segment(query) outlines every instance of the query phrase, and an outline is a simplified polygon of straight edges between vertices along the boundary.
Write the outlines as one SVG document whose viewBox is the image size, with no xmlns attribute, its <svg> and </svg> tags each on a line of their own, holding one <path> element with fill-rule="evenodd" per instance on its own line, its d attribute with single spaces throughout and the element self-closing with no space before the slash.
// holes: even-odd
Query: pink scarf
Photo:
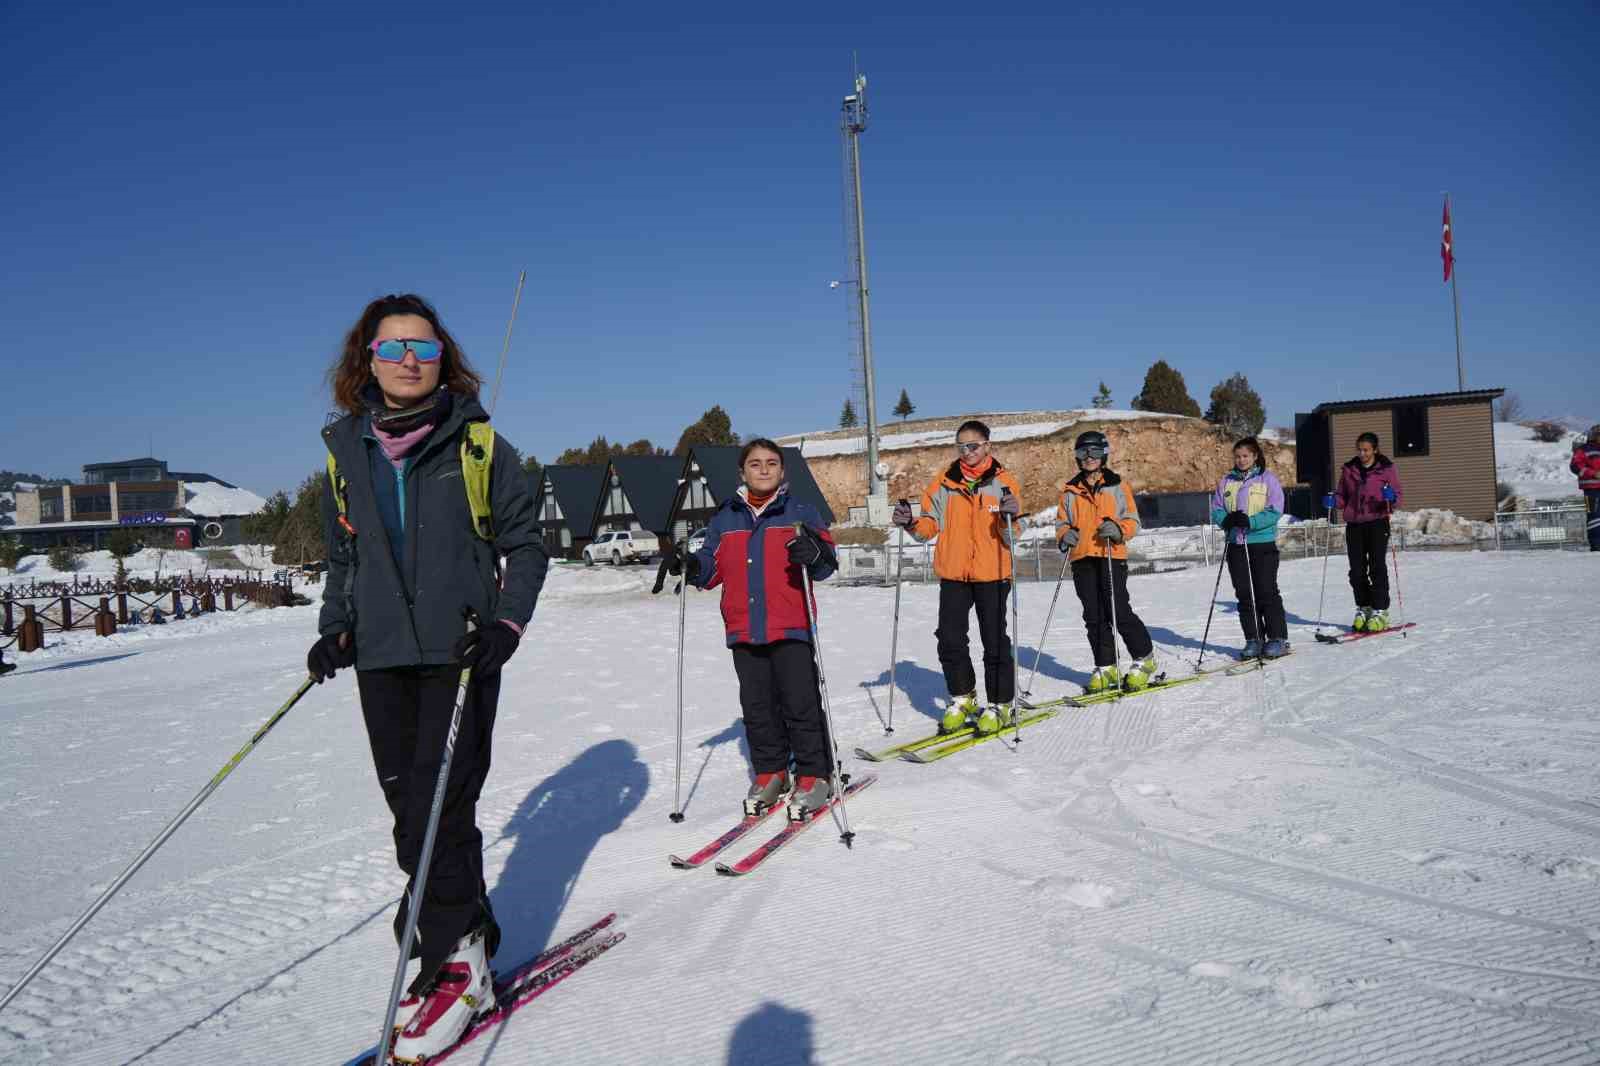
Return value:
<svg viewBox="0 0 1600 1066">
<path fill-rule="evenodd" d="M 400 469 L 408 455 L 433 431 L 434 423 L 429 422 L 407 432 L 391 435 L 375 425 L 371 428 L 384 453 L 395 469 Z"/>
</svg>

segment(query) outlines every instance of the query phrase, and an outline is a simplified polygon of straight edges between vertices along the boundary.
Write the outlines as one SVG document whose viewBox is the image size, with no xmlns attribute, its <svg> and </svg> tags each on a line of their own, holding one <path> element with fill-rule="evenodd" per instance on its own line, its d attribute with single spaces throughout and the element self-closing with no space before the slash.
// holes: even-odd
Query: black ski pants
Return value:
<svg viewBox="0 0 1600 1066">
<path fill-rule="evenodd" d="M 970 653 L 969 616 L 975 609 L 983 655 L 986 698 L 990 704 L 1011 703 L 1014 697 L 1014 676 L 1011 641 L 1007 633 L 1007 614 L 1011 581 L 969 582 L 942 579 L 940 583 L 939 619 L 936 631 L 937 651 L 950 696 L 962 696 L 976 691 L 976 676 Z"/>
<path fill-rule="evenodd" d="M 1107 568 L 1108 560 L 1104 557 L 1086 557 L 1073 562 L 1071 567 L 1074 586 L 1083 608 L 1083 616 L 1096 667 L 1113 665 L 1116 661 L 1116 648 L 1112 625 L 1111 582 L 1115 583 L 1115 628 L 1134 659 L 1143 659 L 1153 652 L 1153 643 L 1144 624 L 1132 608 L 1127 585 L 1128 566 L 1125 560 L 1110 561 L 1112 578 L 1108 580 Z"/>
<path fill-rule="evenodd" d="M 1386 517 L 1371 521 L 1349 524 L 1346 528 L 1347 551 L 1350 565 L 1349 578 L 1356 606 L 1387 610 L 1390 604 L 1389 583 L 1386 555 L 1390 534 L 1390 520 Z"/>
<path fill-rule="evenodd" d="M 1584 492 L 1587 506 L 1586 517 L 1586 524 L 1587 540 L 1591 551 L 1600 551 L 1600 490 L 1591 489 Z"/>
<path fill-rule="evenodd" d="M 1227 566 L 1239 606 L 1239 619 L 1246 641 L 1287 640 L 1287 623 L 1277 578 L 1281 554 L 1276 544 L 1229 544 L 1227 548 Z"/>
<path fill-rule="evenodd" d="M 792 757 L 797 776 L 829 777 L 833 766 L 823 719 L 811 643 L 793 638 L 763 645 L 740 643 L 732 647 L 734 667 L 739 683 L 740 700 L 753 769 L 757 774 L 787 771 Z"/>
<path fill-rule="evenodd" d="M 459 940 L 480 927 L 487 927 L 489 954 L 498 946 L 499 936 L 483 879 L 482 836 L 476 824 L 476 805 L 490 766 L 491 740 L 500 683 L 499 673 L 483 678 L 474 677 L 467 694 L 447 784 L 412 954 L 423 961 L 412 991 L 425 987 Z M 460 667 L 449 665 L 357 671 L 358 688 L 376 772 L 394 821 L 393 835 L 398 863 L 409 879 L 394 925 L 397 942 L 402 934 L 459 683 Z"/>
</svg>

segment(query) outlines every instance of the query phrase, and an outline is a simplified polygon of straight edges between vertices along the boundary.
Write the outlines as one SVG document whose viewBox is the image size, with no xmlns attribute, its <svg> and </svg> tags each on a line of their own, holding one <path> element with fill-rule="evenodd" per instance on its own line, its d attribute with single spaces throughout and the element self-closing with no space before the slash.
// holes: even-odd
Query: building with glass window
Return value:
<svg viewBox="0 0 1600 1066">
<path fill-rule="evenodd" d="M 1357 437 L 1367 431 L 1378 435 L 1381 452 L 1393 459 L 1402 485 L 1404 509 L 1441 508 L 1473 520 L 1492 521 L 1496 508 L 1496 462 L 1493 428 L 1493 404 L 1505 390 L 1488 389 L 1334 402 L 1318 405 L 1310 414 L 1296 414 L 1297 475 L 1318 498 L 1338 485 L 1340 467 L 1355 454 Z"/>
</svg>

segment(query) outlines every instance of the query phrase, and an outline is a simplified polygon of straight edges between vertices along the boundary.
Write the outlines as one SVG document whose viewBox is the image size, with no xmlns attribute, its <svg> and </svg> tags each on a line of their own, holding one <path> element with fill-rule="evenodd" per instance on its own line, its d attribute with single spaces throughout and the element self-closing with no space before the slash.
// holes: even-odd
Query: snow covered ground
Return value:
<svg viewBox="0 0 1600 1066">
<path fill-rule="evenodd" d="M 1535 441 L 1532 429 L 1515 423 L 1496 422 L 1494 427 L 1497 474 L 1498 481 L 1509 483 L 1515 494 L 1533 499 L 1556 499 L 1580 495 L 1576 479 L 1570 470 L 1572 447 L 1571 439 L 1550 443 Z"/>
<path fill-rule="evenodd" d="M 1054 1063 L 1593 1063 L 1600 1060 L 1600 671 L 1559 635 L 1594 618 L 1595 555 L 1465 552 L 1402 556 L 1402 592 L 1418 630 L 1335 648 L 1313 642 L 1321 561 L 1286 561 L 1281 575 L 1297 652 L 1267 670 L 1063 715 L 1026 733 L 1020 752 L 995 742 L 928 767 L 892 762 L 849 809 L 858 840 L 848 851 L 825 822 L 747 880 L 669 869 L 666 854 L 697 845 L 732 822 L 747 779 L 734 680 L 712 594 L 690 594 L 684 824 L 672 825 L 675 600 L 645 595 L 648 571 L 558 568 L 522 649 L 510 663 L 480 824 L 507 964 L 615 909 L 629 938 L 456 1061 L 471 1063 Z M 395 953 L 388 923 L 399 884 L 352 680 L 347 675 L 312 691 L 169 844 L 0 1017 L 0 1063 L 345 1064 L 374 1042 Z M 13 982 L 301 680 L 314 606 L 174 623 L 136 640 L 72 635 L 69 651 L 30 657 L 0 684 L 0 986 Z M 820 587 L 825 659 L 843 748 L 881 744 L 892 590 Z M 1186 674 L 1198 651 L 1214 575 L 1200 569 L 1134 578 L 1133 597 L 1171 670 Z M 934 654 L 935 587 L 907 585 L 903 595 L 896 739 L 928 731 L 944 689 Z M 1039 694 L 1073 690 L 1091 666 L 1070 590 L 1064 594 L 1040 664 Z M 1023 587 L 1021 658 L 1026 678 L 1048 603 L 1045 586 Z M 1226 587 L 1211 633 L 1226 651 L 1242 643 Z M 1345 618 L 1350 600 L 1336 565 L 1327 588 L 1328 615 Z"/>
</svg>

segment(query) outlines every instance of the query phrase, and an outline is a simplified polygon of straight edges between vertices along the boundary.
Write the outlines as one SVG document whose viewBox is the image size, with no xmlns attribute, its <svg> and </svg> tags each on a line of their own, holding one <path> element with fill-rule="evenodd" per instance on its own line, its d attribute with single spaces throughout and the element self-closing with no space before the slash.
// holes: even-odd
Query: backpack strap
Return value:
<svg viewBox="0 0 1600 1066">
<path fill-rule="evenodd" d="M 337 522 L 351 538 L 356 537 L 356 531 L 349 521 L 347 513 L 347 492 L 348 482 L 338 471 L 336 459 L 329 449 L 326 462 L 327 478 L 337 509 Z"/>
<path fill-rule="evenodd" d="M 488 421 L 476 421 L 468 423 L 461 441 L 460 453 L 463 481 L 472 518 L 474 534 L 486 541 L 492 541 L 495 536 L 492 517 L 490 475 L 496 435 Z"/>
</svg>

